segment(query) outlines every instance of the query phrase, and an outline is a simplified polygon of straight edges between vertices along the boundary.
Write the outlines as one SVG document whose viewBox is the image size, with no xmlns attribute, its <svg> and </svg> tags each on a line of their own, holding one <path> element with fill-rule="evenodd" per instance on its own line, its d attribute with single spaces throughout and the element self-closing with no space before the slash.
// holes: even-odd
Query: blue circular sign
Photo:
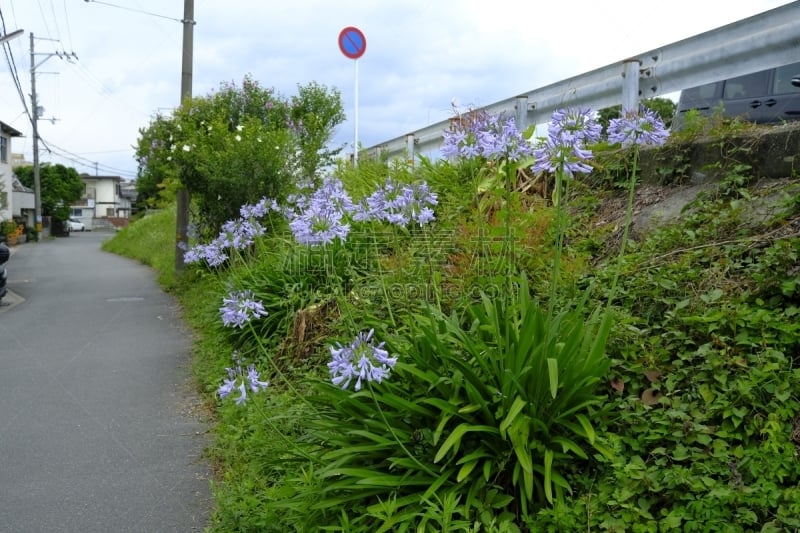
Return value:
<svg viewBox="0 0 800 533">
<path fill-rule="evenodd" d="M 338 40 L 339 48 L 345 56 L 351 59 L 358 59 L 363 55 L 366 49 L 366 40 L 364 34 L 357 27 L 346 27 L 340 32 Z"/>
</svg>

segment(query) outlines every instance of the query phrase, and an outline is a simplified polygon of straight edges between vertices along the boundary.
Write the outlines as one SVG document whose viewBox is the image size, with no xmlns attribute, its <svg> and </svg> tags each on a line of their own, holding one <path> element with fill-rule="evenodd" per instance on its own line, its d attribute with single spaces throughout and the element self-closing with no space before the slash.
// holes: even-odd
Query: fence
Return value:
<svg viewBox="0 0 800 533">
<path fill-rule="evenodd" d="M 523 130 L 529 126 L 546 123 L 554 110 L 568 106 L 597 109 L 618 105 L 628 109 L 635 108 L 639 99 L 655 97 L 691 87 L 800 61 L 800 0 L 752 17 L 640 54 L 619 62 L 480 108 L 483 111 L 515 117 L 518 129 Z M 443 131 L 448 129 L 451 121 L 445 120 L 366 149 L 367 155 L 385 156 L 390 159 L 405 158 L 412 164 L 417 153 L 428 154 L 442 147 Z"/>
</svg>

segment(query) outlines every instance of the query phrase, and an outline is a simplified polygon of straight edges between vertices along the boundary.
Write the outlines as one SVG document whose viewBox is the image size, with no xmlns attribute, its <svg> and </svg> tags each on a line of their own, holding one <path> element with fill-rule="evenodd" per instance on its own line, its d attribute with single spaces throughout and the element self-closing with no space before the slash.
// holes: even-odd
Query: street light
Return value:
<svg viewBox="0 0 800 533">
<path fill-rule="evenodd" d="M 23 29 L 19 29 L 7 34 L 0 37 L 0 44 L 13 39 L 21 36 L 25 33 Z"/>
</svg>

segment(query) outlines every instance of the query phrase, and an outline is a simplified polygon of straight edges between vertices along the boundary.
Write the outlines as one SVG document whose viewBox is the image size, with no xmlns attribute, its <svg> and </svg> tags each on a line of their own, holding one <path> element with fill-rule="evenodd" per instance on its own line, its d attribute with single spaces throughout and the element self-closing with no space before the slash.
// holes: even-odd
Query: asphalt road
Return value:
<svg viewBox="0 0 800 533">
<path fill-rule="evenodd" d="M 189 376 L 190 336 L 180 322 L 174 300 L 158 288 L 153 271 L 139 263 L 101 251 L 100 244 L 110 233 L 86 232 L 44 242 L 18 245 L 8 264 L 10 293 L 0 310 L 0 533 L 38 532 L 202 532 L 210 512 L 209 468 L 203 457 L 207 427 Z"/>
</svg>

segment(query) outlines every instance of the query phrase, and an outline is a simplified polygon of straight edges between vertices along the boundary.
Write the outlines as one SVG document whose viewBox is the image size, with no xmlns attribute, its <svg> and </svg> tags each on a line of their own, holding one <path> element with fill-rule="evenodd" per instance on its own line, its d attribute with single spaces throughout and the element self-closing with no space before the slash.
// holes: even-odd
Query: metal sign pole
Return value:
<svg viewBox="0 0 800 533">
<path fill-rule="evenodd" d="M 355 80 L 354 101 L 354 132 L 353 155 L 353 164 L 356 168 L 358 164 L 358 112 L 359 104 L 358 100 L 359 96 L 358 91 L 359 86 L 358 71 L 358 60 L 364 53 L 366 49 L 366 40 L 363 33 L 357 28 L 350 26 L 345 28 L 340 32 L 338 40 L 339 47 L 342 53 L 348 58 L 354 60 L 354 76 Z"/>
<path fill-rule="evenodd" d="M 355 105 L 354 114 L 354 147 L 353 151 L 354 157 L 353 159 L 354 165 L 357 169 L 358 163 L 358 126 L 359 94 L 358 90 L 359 86 L 358 67 L 358 59 L 354 60 L 355 70 L 354 107 Z"/>
</svg>

